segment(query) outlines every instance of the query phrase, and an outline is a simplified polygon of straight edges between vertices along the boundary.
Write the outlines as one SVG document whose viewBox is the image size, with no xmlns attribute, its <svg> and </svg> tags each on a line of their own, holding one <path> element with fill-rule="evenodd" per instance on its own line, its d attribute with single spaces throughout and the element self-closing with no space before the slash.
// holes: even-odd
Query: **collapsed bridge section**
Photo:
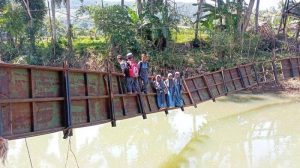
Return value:
<svg viewBox="0 0 300 168">
<path fill-rule="evenodd" d="M 148 85 L 149 92 L 145 94 L 140 93 L 131 95 L 125 94 L 123 86 L 123 75 L 115 72 L 102 72 L 68 68 L 67 66 L 61 67 L 51 67 L 24 65 L 5 64 L 0 64 L 0 136 L 9 139 L 15 139 L 22 138 L 55 132 L 73 128 L 83 127 L 111 122 L 113 127 L 117 125 L 115 121 L 138 116 L 142 116 L 145 120 L 148 114 L 154 113 L 159 111 L 156 102 L 156 92 L 152 85 Z M 289 58 L 264 62 L 251 63 L 234 67 L 187 78 L 183 79 L 183 94 L 184 106 L 195 106 L 200 103 L 206 101 L 235 92 L 250 88 L 254 86 L 269 82 L 278 82 L 281 80 L 300 76 L 300 57 Z M 169 108 L 164 112 L 168 113 Z"/>
</svg>

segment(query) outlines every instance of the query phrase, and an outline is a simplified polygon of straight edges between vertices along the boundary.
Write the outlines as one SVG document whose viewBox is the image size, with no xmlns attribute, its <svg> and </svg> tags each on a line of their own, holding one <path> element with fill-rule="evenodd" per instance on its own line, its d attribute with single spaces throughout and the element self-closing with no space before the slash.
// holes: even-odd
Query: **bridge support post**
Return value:
<svg viewBox="0 0 300 168">
<path fill-rule="evenodd" d="M 213 102 L 215 102 L 215 98 L 210 89 L 210 87 L 207 81 L 205 74 L 204 73 L 203 78 L 204 84 L 206 85 L 208 92 L 209 96 L 212 98 Z"/>
<path fill-rule="evenodd" d="M 278 74 L 276 65 L 273 59 L 272 63 L 272 67 L 274 78 L 276 85 L 279 84 L 278 78 Z"/>
<path fill-rule="evenodd" d="M 225 79 L 224 71 L 224 67 L 221 67 L 221 72 L 222 80 L 224 88 L 223 87 L 225 94 L 226 97 L 228 94 L 228 90 Z"/>
<path fill-rule="evenodd" d="M 137 88 L 138 90 L 137 98 L 138 102 L 138 104 L 140 111 L 142 114 L 143 119 L 147 119 L 146 113 L 144 107 L 144 105 L 142 99 L 141 92 L 141 88 L 140 90 L 141 86 L 140 87 L 139 83 L 138 79 L 135 79 L 139 87 Z M 145 97 L 146 99 L 146 94 Z"/>
<path fill-rule="evenodd" d="M 109 100 L 109 108 L 110 116 L 112 127 L 116 127 L 116 120 L 114 108 L 114 100 L 113 102 L 114 97 L 112 87 L 111 74 L 111 70 L 107 69 L 108 71 L 108 78 L 107 83 L 108 87 L 106 88 L 108 88 Z M 108 66 L 107 67 L 108 69 Z"/>
<path fill-rule="evenodd" d="M 290 67 L 290 74 L 292 78 L 295 77 L 294 70 L 293 72 L 294 67 L 293 69 L 292 59 L 290 57 L 289 61 L 291 69 Z"/>
<path fill-rule="evenodd" d="M 252 64 L 252 66 L 254 73 L 256 82 L 259 87 L 259 80 L 256 68 L 255 67 L 256 64 L 254 64 L 256 63 Z"/>
<path fill-rule="evenodd" d="M 120 90 L 121 94 L 125 94 L 124 89 L 123 91 L 123 86 L 119 75 L 117 78 L 117 82 L 119 90 Z M 121 97 L 122 108 L 123 114 L 125 117 L 127 114 L 127 112 L 124 100 L 124 97 Z"/>
<path fill-rule="evenodd" d="M 188 95 L 192 104 L 193 104 L 196 109 L 197 107 L 197 106 L 195 102 L 189 89 L 186 83 L 185 79 L 181 80 L 183 81 L 183 84 L 185 89 L 188 93 Z"/>
<path fill-rule="evenodd" d="M 246 89 L 245 84 L 241 70 L 239 65 L 238 64 L 237 69 L 238 73 L 240 78 L 241 84 L 244 89 L 245 87 Z"/>
<path fill-rule="evenodd" d="M 68 137 L 73 135 L 72 128 L 72 121 L 71 106 L 70 89 L 69 75 L 68 66 L 67 62 L 64 62 L 63 69 L 64 67 L 63 76 L 64 86 L 63 90 L 64 94 L 64 99 L 65 123 L 65 130 L 63 130 L 63 134 L 64 134 L 63 138 L 66 139 Z"/>
</svg>

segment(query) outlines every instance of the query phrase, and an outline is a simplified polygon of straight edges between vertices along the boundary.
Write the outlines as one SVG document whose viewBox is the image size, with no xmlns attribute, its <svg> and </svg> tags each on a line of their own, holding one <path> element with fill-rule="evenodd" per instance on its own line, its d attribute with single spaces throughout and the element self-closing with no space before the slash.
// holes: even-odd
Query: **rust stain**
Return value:
<svg viewBox="0 0 300 168">
<path fill-rule="evenodd" d="M 46 67 L 9 65 L 5 67 L 0 67 L 0 101 L 2 101 L 0 108 L 3 118 L 2 125 L 4 129 L 3 136 L 13 139 L 42 133 L 46 133 L 50 130 L 62 129 L 65 125 L 65 113 L 64 109 L 65 103 L 62 92 L 64 84 L 62 76 L 62 70 Z M 89 122 L 96 122 L 110 119 L 109 97 L 96 97 L 99 96 L 109 95 L 106 85 L 107 79 L 107 74 L 99 72 L 94 72 L 79 70 L 72 70 L 69 74 L 70 83 L 71 103 L 71 113 L 73 126 L 83 126 L 79 124 L 89 125 Z M 221 71 L 211 73 L 194 77 L 185 80 L 188 89 L 184 89 L 184 91 L 192 91 L 182 95 L 186 105 L 191 106 L 193 101 L 197 103 L 211 99 L 210 91 L 213 97 L 220 96 L 225 94 L 223 79 Z M 124 102 L 128 116 L 124 116 L 123 111 L 124 111 L 121 98 L 116 95 L 113 100 L 114 113 L 117 119 L 121 119 L 135 116 L 140 113 L 137 98 L 137 96 L 124 96 Z M 278 72 L 282 71 L 284 78 L 292 77 L 291 72 L 296 76 L 300 76 L 299 58 L 292 58 L 276 61 L 277 67 L 283 67 L 283 69 L 279 68 Z M 240 77 L 236 68 L 224 69 L 224 76 L 229 93 L 234 91 L 243 89 L 241 83 Z M 252 64 L 240 66 L 246 88 L 256 84 L 256 78 Z M 149 106 L 151 106 L 152 112 L 158 111 L 156 100 L 155 90 L 152 83 L 148 87 L 149 93 L 148 98 L 150 105 L 146 102 L 146 97 L 142 96 L 146 113 L 150 112 Z M 116 81 L 119 74 L 113 72 L 112 77 L 112 94 L 121 94 L 121 89 Z M 256 68 L 263 63 L 265 71 L 269 71 L 266 76 L 268 82 L 274 78 L 274 73 L 272 73 L 272 67 L 270 62 L 255 64 Z M 262 69 L 257 68 L 258 78 L 263 79 Z M 35 99 L 31 99 L 31 82 L 33 87 L 32 94 Z M 204 80 L 204 76 L 207 80 L 208 89 Z M 30 73 L 31 71 L 32 81 L 30 81 Z M 41 131 L 37 134 L 35 131 Z M 188 96 L 191 94 L 192 99 Z M 87 78 L 85 82 L 85 74 Z"/>
</svg>

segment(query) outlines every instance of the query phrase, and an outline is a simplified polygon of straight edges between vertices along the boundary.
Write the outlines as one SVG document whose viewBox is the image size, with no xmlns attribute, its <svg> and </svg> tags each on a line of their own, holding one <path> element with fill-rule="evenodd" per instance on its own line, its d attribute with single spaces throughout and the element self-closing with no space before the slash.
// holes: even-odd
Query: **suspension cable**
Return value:
<svg viewBox="0 0 300 168">
<path fill-rule="evenodd" d="M 29 159 L 31 167 L 32 168 L 33 168 L 33 165 L 30 153 L 27 141 L 26 137 L 25 140 L 24 138 L 26 146 Z"/>
<path fill-rule="evenodd" d="M 67 166 L 68 161 L 69 157 L 69 152 L 71 152 L 71 153 L 75 159 L 76 164 L 77 168 L 80 168 L 78 162 L 77 158 L 75 154 L 72 149 L 71 144 L 71 137 L 69 137 L 68 142 L 68 149 L 66 158 L 65 167 L 66 168 Z"/>
</svg>

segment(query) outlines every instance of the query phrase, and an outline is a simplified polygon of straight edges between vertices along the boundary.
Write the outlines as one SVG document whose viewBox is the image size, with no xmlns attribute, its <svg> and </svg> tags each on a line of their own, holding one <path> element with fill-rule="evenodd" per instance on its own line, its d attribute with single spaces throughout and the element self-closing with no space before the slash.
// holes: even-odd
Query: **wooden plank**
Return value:
<svg viewBox="0 0 300 168">
<path fill-rule="evenodd" d="M 191 93 L 187 85 L 185 80 L 183 78 L 183 84 L 185 89 L 188 93 L 189 98 L 191 102 L 194 106 L 196 109 L 197 106 L 194 101 Z"/>
<path fill-rule="evenodd" d="M 219 91 L 218 84 L 217 85 L 216 81 L 214 77 L 214 74 L 211 74 L 213 80 L 217 91 L 219 96 L 220 94 L 221 96 L 221 92 Z"/>
<path fill-rule="evenodd" d="M 233 82 L 234 90 L 237 90 L 237 88 L 233 79 L 233 75 L 232 74 L 231 69 L 228 70 L 231 78 L 232 84 Z"/>
<path fill-rule="evenodd" d="M 199 89 L 194 80 L 195 79 L 197 79 L 195 78 L 193 79 L 191 79 L 193 84 L 197 91 L 197 95 L 198 95 L 200 101 L 202 101 L 201 94 Z"/>
<path fill-rule="evenodd" d="M 206 85 L 209 96 L 211 97 L 214 102 L 215 102 L 215 98 L 211 91 L 206 79 L 206 77 L 204 74 L 202 77 L 205 85 Z"/>
<path fill-rule="evenodd" d="M 238 75 L 239 75 L 241 84 L 243 88 L 246 88 L 245 84 L 242 73 L 241 74 L 240 66 L 237 67 Z"/>
</svg>

